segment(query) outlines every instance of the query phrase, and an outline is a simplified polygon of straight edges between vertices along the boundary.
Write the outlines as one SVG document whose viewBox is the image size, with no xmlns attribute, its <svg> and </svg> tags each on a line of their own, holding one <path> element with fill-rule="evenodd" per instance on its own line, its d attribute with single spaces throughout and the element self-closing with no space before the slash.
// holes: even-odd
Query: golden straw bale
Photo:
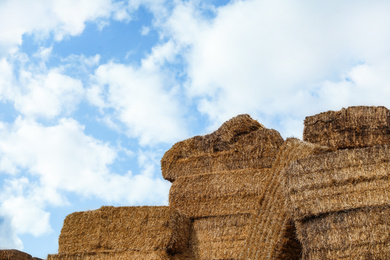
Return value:
<svg viewBox="0 0 390 260">
<path fill-rule="evenodd" d="M 252 168 L 270 168 L 274 162 L 279 146 L 283 143 L 283 139 L 277 131 L 266 128 L 253 119 L 248 115 L 239 115 L 224 123 L 219 129 L 212 133 L 204 136 L 198 136 L 176 143 L 171 149 L 166 152 L 161 161 L 161 166 L 163 177 L 172 182 L 181 176 L 185 176 L 223 171 Z"/>
<path fill-rule="evenodd" d="M 314 154 L 318 154 L 328 152 L 329 148 L 305 142 L 295 138 L 288 138 L 280 148 L 274 164 L 271 170 L 272 174 L 267 175 L 268 180 L 265 181 L 265 187 L 264 191 L 258 198 L 258 208 L 241 254 L 239 259 L 299 259 L 301 252 L 301 246 L 296 237 L 294 224 L 292 220 L 292 216 L 288 209 L 285 198 L 283 182 L 284 176 L 281 172 L 290 162 Z"/>
<path fill-rule="evenodd" d="M 68 254 L 64 253 L 58 254 L 48 255 L 47 260 L 142 260 L 195 260 L 192 255 L 190 255 L 187 253 L 183 253 L 171 255 L 164 251 L 106 251 L 96 252 L 82 253 Z"/>
<path fill-rule="evenodd" d="M 292 162 L 286 169 L 286 189 L 288 196 L 294 215 L 297 220 L 326 213 L 372 206 L 383 206 L 390 205 L 390 183 L 389 179 L 390 171 L 390 152 L 388 146 L 373 146 L 375 147 L 359 148 L 351 150 L 343 150 L 310 156 L 306 158 Z"/>
<path fill-rule="evenodd" d="M 326 214 L 300 222 L 298 229 L 298 235 L 304 246 L 303 255 L 303 259 L 390 259 L 390 207 L 370 207 L 365 208 Z"/>
<path fill-rule="evenodd" d="M 178 177 L 171 187 L 169 197 L 169 204 L 180 212 L 188 217 L 194 218 L 225 215 L 243 213 L 254 213 L 257 205 L 258 197 L 263 193 L 266 188 L 264 180 L 270 173 L 269 169 L 247 169 L 231 171 Z"/>
<path fill-rule="evenodd" d="M 177 212 L 173 207 L 103 207 L 97 210 L 73 213 L 67 216 L 64 223 L 59 240 L 59 253 L 69 254 L 107 251 L 165 251 L 171 254 L 185 250 L 187 249 L 191 221 Z"/>
<path fill-rule="evenodd" d="M 250 228 L 252 214 L 234 214 L 236 215 L 231 215 L 212 217 L 199 218 L 194 220 L 190 241 L 190 247 L 194 255 L 194 259 L 200 260 L 219 259 L 238 259 L 240 253 L 245 242 L 245 239 Z"/>
<path fill-rule="evenodd" d="M 100 252 L 79 253 L 71 254 L 62 253 L 54 255 L 48 255 L 47 260 L 141 260 L 139 259 L 146 260 L 169 260 L 173 259 L 164 251 L 104 251 Z"/>
<path fill-rule="evenodd" d="M 304 122 L 305 126 L 303 135 L 303 139 L 308 142 L 317 143 L 331 147 L 340 148 L 340 149 L 345 148 L 364 147 L 377 145 L 390 144 L 390 111 L 386 108 L 382 106 L 378 107 L 359 106 L 355 107 L 344 108 L 340 111 L 330 111 L 307 117 Z"/>
<path fill-rule="evenodd" d="M 0 260 L 32 260 L 32 256 L 26 253 L 22 252 L 18 250 L 10 249 L 12 250 L 0 250 Z"/>
</svg>

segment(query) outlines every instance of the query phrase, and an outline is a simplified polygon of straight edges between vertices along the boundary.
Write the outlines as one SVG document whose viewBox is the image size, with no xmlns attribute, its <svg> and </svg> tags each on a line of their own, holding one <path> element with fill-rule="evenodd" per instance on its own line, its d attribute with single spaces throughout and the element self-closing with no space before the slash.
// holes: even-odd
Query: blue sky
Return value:
<svg viewBox="0 0 390 260">
<path fill-rule="evenodd" d="M 276 129 L 285 137 L 302 137 L 304 116 L 355 105 L 381 105 L 390 107 L 390 1 L 340 1 L 234 0 L 230 1 L 170 0 L 68 0 L 0 0 L 0 248 L 16 248 L 42 258 L 57 252 L 59 235 L 65 216 L 73 212 L 98 208 L 103 205 L 167 205 L 170 183 L 161 178 L 160 158 L 176 142 L 192 136 L 212 132 L 225 121 L 238 114 L 247 113 L 267 127 Z"/>
</svg>

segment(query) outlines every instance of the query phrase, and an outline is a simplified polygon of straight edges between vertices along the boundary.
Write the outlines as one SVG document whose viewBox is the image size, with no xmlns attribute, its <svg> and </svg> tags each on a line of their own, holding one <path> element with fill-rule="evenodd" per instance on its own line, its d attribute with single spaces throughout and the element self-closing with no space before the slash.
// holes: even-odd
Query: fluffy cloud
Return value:
<svg viewBox="0 0 390 260">
<path fill-rule="evenodd" d="M 13 68 L 11 64 L 5 58 L 1 58 L 3 59 L 0 59 L 0 101 L 3 101 L 9 97 L 12 96 L 12 92 L 13 74 Z"/>
<path fill-rule="evenodd" d="M 79 1 L 73 0 L 67 1 L 45 0 L 30 1 L 26 0 L 6 0 L 0 2 L 0 17 L 2 17 L 0 24 L 0 44 L 3 48 L 3 51 L 13 47 L 22 43 L 22 38 L 24 34 L 32 34 L 39 38 L 45 38 L 51 34 L 53 34 L 56 40 L 61 40 L 67 36 L 73 36 L 81 34 L 85 27 L 86 22 L 91 21 L 103 21 L 113 15 L 114 19 L 123 20 L 129 19 L 128 13 L 124 11 L 123 4 L 115 2 L 111 0 L 98 0 L 94 1 L 84 0 Z"/>
<path fill-rule="evenodd" d="M 189 78 L 187 92 L 189 97 L 199 99 L 198 108 L 200 112 L 208 115 L 215 123 L 214 127 L 223 121 L 239 113 L 250 113 L 259 117 L 261 121 L 282 131 L 283 135 L 298 135 L 302 128 L 294 130 L 298 120 L 302 124 L 303 116 L 328 109 L 330 104 L 336 109 L 353 104 L 380 104 L 378 99 L 367 99 L 366 93 L 369 86 L 390 97 L 383 87 L 388 86 L 388 67 L 382 64 L 390 58 L 389 48 L 390 34 L 386 27 L 390 22 L 389 16 L 390 4 L 385 1 L 375 1 L 368 3 L 364 1 L 343 2 L 333 1 L 322 3 L 302 1 L 295 2 L 285 1 L 252 0 L 250 1 L 236 1 L 218 9 L 215 18 L 210 19 L 199 14 L 199 8 L 190 2 L 179 3 L 165 24 L 165 32 L 180 44 L 189 46 L 190 52 L 184 54 L 188 63 L 188 74 Z M 364 88 L 359 82 L 352 90 L 347 83 L 334 84 L 347 74 L 365 73 L 361 64 L 370 68 L 370 79 Z"/>
<path fill-rule="evenodd" d="M 79 123 L 72 119 L 61 119 L 57 125 L 46 127 L 31 120 L 23 119 L 19 118 L 14 124 L 3 124 L 0 131 L 1 140 L 0 143 L 0 171 L 9 174 L 16 174 L 22 171 L 26 170 L 33 176 L 37 176 L 42 184 L 53 189 L 61 189 L 69 191 L 74 191 L 84 195 L 97 194 L 102 197 L 110 194 L 105 194 L 98 183 L 107 179 L 108 171 L 107 166 L 113 162 L 116 155 L 115 151 L 106 144 L 100 142 L 88 136 L 83 133 L 83 128 Z M 90 185 L 93 183 L 99 186 Z"/>
<path fill-rule="evenodd" d="M 83 87 L 81 81 L 72 78 L 59 72 L 55 68 L 42 75 L 38 74 L 34 74 L 28 71 L 21 71 L 20 85 L 21 83 L 20 91 L 15 90 L 15 96 L 13 97 L 15 108 L 27 117 L 36 117 L 53 118 L 61 114 L 62 112 L 69 113 L 75 108 L 83 94 Z"/>
<path fill-rule="evenodd" d="M 7 238 L 15 246 L 21 247 L 20 241 L 16 235 L 28 233 L 37 236 L 51 232 L 50 213 L 45 209 L 49 206 L 61 206 L 69 203 L 66 194 L 73 193 L 83 198 L 95 198 L 108 203 L 130 204 L 134 205 L 145 202 L 156 204 L 166 203 L 169 183 L 155 177 L 158 162 L 153 154 L 140 153 L 140 173 L 135 175 L 129 171 L 124 174 L 118 174 L 111 172 L 109 167 L 118 157 L 117 151 L 109 145 L 84 134 L 84 128 L 76 121 L 72 119 L 62 119 L 54 126 L 44 126 L 28 119 L 18 118 L 14 124 L 1 123 L 0 128 L 0 174 L 3 175 L 4 181 L 0 194 L 0 217 L 4 223 L 0 223 L 0 229 L 5 229 L 5 233 L 0 236 L 0 241 Z"/>
<path fill-rule="evenodd" d="M 62 114 L 68 114 L 74 110 L 84 94 L 83 86 L 80 80 L 73 78 L 62 73 L 60 69 L 56 68 L 48 70 L 46 68 L 42 68 L 31 66 L 15 67 L 13 62 L 4 58 L 0 60 L 0 101 L 11 101 L 14 105 L 15 109 L 25 116 L 31 118 L 45 118 L 52 119 Z M 18 71 L 14 74 L 17 69 Z"/>
<path fill-rule="evenodd" d="M 167 60 L 172 61 L 175 52 L 173 43 L 169 42 L 168 43 L 157 46 L 149 56 L 143 60 L 141 66 L 138 67 L 111 62 L 100 66 L 95 72 L 93 79 L 94 83 L 88 91 L 88 97 L 91 103 L 98 106 L 102 109 L 106 109 L 113 108 L 116 119 L 125 125 L 128 136 L 139 138 L 141 145 L 148 145 L 163 142 L 170 142 L 181 139 L 185 136 L 185 126 L 182 119 L 183 111 L 180 105 L 180 96 L 175 87 L 176 82 L 171 76 L 171 72 L 162 68 Z"/>
<path fill-rule="evenodd" d="M 42 209 L 45 201 L 50 198 L 43 196 L 36 184 L 30 182 L 28 178 L 22 176 L 22 178 L 6 181 L 4 189 L 1 194 L 1 198 L 2 202 L 0 207 L 2 215 L 5 216 L 11 220 L 10 227 L 13 227 L 18 234 L 23 233 L 30 233 L 37 236 L 50 232 L 51 230 L 49 223 L 50 214 Z"/>
<path fill-rule="evenodd" d="M 18 237 L 16 232 L 12 227 L 12 225 L 10 219 L 6 217 L 2 214 L 0 214 L 0 249 L 10 249 L 8 248 L 22 249 L 23 245 L 22 241 Z"/>
</svg>

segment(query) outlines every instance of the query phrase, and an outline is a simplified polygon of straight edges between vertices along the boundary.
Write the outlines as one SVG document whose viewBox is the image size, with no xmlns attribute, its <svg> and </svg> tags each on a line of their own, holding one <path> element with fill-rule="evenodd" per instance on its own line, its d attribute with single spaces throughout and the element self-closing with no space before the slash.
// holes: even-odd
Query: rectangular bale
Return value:
<svg viewBox="0 0 390 260">
<path fill-rule="evenodd" d="M 192 233 L 190 240 L 190 247 L 194 255 L 194 259 L 200 260 L 221 259 L 219 260 L 228 259 L 239 259 L 239 255 L 245 243 L 245 240 L 249 230 L 252 218 L 252 214 L 234 214 L 236 215 L 231 215 L 194 219 Z"/>
<path fill-rule="evenodd" d="M 95 252 L 111 250 L 112 251 L 165 251 L 171 253 L 180 252 L 187 249 L 190 229 L 190 220 L 177 212 L 173 207 L 103 207 L 97 210 L 73 213 L 67 216 L 64 223 L 59 240 L 59 253 L 71 254 Z"/>
<path fill-rule="evenodd" d="M 12 250 L 0 250 L 0 260 L 32 260 L 32 256 L 26 253 L 22 252 L 18 250 L 10 249 Z"/>
<path fill-rule="evenodd" d="M 161 161 L 161 166 L 163 177 L 172 182 L 179 177 L 215 172 L 253 168 L 271 168 L 279 147 L 283 143 L 283 139 L 277 131 L 272 129 L 268 129 L 246 115 L 240 115 L 224 123 L 219 129 L 212 133 L 204 136 L 197 136 L 177 143 L 169 150 L 164 155 Z"/>
<path fill-rule="evenodd" d="M 243 213 L 254 213 L 258 201 L 258 197 L 265 191 L 267 177 L 271 172 L 267 169 L 249 169 L 245 170 L 240 170 L 207 174 L 179 177 L 171 186 L 169 197 L 169 202 L 171 206 L 175 208 L 181 213 L 188 217 L 195 218 Z"/>
<path fill-rule="evenodd" d="M 286 169 L 286 183 L 285 185 L 288 199 L 294 213 L 294 218 L 298 220 L 331 212 L 340 211 L 372 206 L 381 206 L 390 205 L 390 154 L 388 146 L 374 146 L 376 147 L 358 148 L 351 150 L 341 150 L 320 155 L 310 156 L 304 159 L 293 162 Z"/>
<path fill-rule="evenodd" d="M 64 253 L 49 255 L 48 256 L 47 260 L 142 260 L 171 260 L 170 256 L 164 251 L 141 251 L 143 252 L 135 251 L 104 251 L 100 252 L 81 253 L 69 254 Z"/>
<path fill-rule="evenodd" d="M 336 111 L 330 111 L 307 117 L 304 122 L 305 127 L 304 128 L 303 139 L 309 142 L 316 143 L 340 149 L 371 146 L 378 145 L 390 144 L 390 111 L 386 108 L 382 106 L 378 107 L 372 106 L 358 106 Z"/>
<path fill-rule="evenodd" d="M 304 259 L 390 259 L 390 207 L 370 207 L 340 212 L 336 212 L 305 220 L 300 222 L 297 226 L 298 235 L 302 242 L 304 248 L 303 253 Z"/>
</svg>

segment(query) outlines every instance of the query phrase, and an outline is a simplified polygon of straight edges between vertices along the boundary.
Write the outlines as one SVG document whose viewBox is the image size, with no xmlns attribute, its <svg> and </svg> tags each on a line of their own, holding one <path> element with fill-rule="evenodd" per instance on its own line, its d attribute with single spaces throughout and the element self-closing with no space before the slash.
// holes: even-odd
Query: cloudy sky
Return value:
<svg viewBox="0 0 390 260">
<path fill-rule="evenodd" d="M 382 105 L 390 107 L 390 1 L 333 0 L 327 1 L 291 0 L 14 0 L 0 0 L 0 248 L 16 248 L 42 258 L 58 250 L 58 238 L 65 216 L 75 211 L 95 209 L 103 205 L 166 205 L 170 183 L 161 178 L 160 158 L 176 142 L 192 136 L 212 132 L 222 123 L 235 115 L 247 113 L 267 127 L 276 129 L 285 137 L 293 136 L 301 138 L 305 116 L 353 105 Z"/>
</svg>

